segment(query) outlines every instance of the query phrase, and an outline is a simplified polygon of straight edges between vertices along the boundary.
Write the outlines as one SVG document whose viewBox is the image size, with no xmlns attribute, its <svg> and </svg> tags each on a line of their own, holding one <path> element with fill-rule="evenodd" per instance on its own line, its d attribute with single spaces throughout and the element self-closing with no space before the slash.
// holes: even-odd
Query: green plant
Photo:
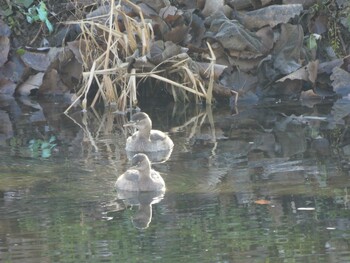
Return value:
<svg viewBox="0 0 350 263">
<path fill-rule="evenodd" d="M 56 141 L 56 137 L 55 136 L 51 136 L 49 140 L 47 141 L 39 139 L 34 139 L 30 140 L 29 145 L 29 149 L 30 149 L 32 153 L 32 157 L 39 158 L 37 157 L 48 158 L 50 157 L 52 153 L 52 149 L 57 145 L 55 142 Z"/>
<path fill-rule="evenodd" d="M 313 49 L 317 49 L 317 40 L 321 39 L 321 36 L 317 34 L 310 34 L 308 38 L 306 40 L 306 44 L 308 48 L 308 49 L 312 50 Z"/>
<path fill-rule="evenodd" d="M 33 6 L 29 8 L 27 13 L 25 13 L 27 21 L 30 23 L 31 23 L 39 21 L 44 22 L 50 33 L 54 32 L 53 31 L 53 26 L 49 20 L 48 19 L 48 13 L 47 8 L 44 2 L 42 0 L 37 6 Z"/>
</svg>

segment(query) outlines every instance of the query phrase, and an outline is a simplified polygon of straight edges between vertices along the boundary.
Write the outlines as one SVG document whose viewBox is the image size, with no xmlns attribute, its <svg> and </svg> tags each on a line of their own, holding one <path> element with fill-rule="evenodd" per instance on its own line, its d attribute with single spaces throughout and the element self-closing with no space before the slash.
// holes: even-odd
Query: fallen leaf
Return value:
<svg viewBox="0 0 350 263">
<path fill-rule="evenodd" d="M 63 84 L 60 76 L 57 71 L 58 70 L 52 69 L 48 71 L 47 71 L 44 76 L 42 82 L 38 91 L 38 95 L 62 95 L 66 92 L 69 91 L 69 88 Z"/>
<path fill-rule="evenodd" d="M 261 39 L 262 47 L 263 47 L 262 52 L 265 54 L 269 52 L 273 48 L 274 42 L 274 33 L 271 27 L 267 26 L 268 27 L 264 27 L 257 31 L 256 34 Z"/>
<path fill-rule="evenodd" d="M 208 78 L 208 68 L 210 67 L 210 63 L 202 62 L 193 62 L 198 65 L 199 70 L 199 74 L 204 78 Z M 220 79 L 219 78 L 222 74 L 227 66 L 218 64 L 214 64 L 214 79 L 216 80 Z"/>
<path fill-rule="evenodd" d="M 258 83 L 258 81 L 257 77 L 251 74 L 244 72 L 240 70 L 235 70 L 231 68 L 233 67 L 229 67 L 225 69 L 223 73 L 220 77 L 220 82 L 221 84 L 234 90 L 239 92 L 240 96 L 239 94 L 240 99 L 244 97 L 244 95 L 250 93 L 248 92 L 253 91 L 255 94 L 255 89 Z"/>
<path fill-rule="evenodd" d="M 167 59 L 187 52 L 187 49 L 173 43 L 174 42 L 168 41 L 164 43 L 163 41 L 159 40 L 160 41 L 155 41 L 151 46 L 150 55 L 149 53 L 148 59 L 153 63 L 156 65 L 162 62 Z"/>
<path fill-rule="evenodd" d="M 322 97 L 314 92 L 311 88 L 310 90 L 304 91 L 301 92 L 301 94 L 300 99 L 303 100 L 313 100 L 318 99 L 316 100 L 322 99 Z"/>
<path fill-rule="evenodd" d="M 234 20 L 230 20 L 221 13 L 217 13 L 211 16 L 209 21 L 211 22 L 210 27 L 206 35 L 207 37 L 211 37 L 215 39 L 220 42 L 223 47 L 229 50 L 232 54 L 236 51 L 244 51 L 250 53 L 251 55 L 255 54 L 255 57 L 262 55 L 263 47 L 260 39 L 255 33 L 248 30 L 243 27 L 238 21 Z"/>
<path fill-rule="evenodd" d="M 22 61 L 29 67 L 35 70 L 44 72 L 45 71 L 46 71 L 51 64 L 57 57 L 59 53 L 64 51 L 64 48 L 50 48 L 49 52 L 38 52 L 26 51 L 21 57 Z"/>
<path fill-rule="evenodd" d="M 170 6 L 170 2 L 167 0 L 143 0 L 142 2 L 146 3 L 148 5 L 154 10 L 159 13 L 159 11 L 163 8 L 167 6 Z"/>
<path fill-rule="evenodd" d="M 2 36 L 9 37 L 11 34 L 11 28 L 2 20 L 0 20 L 0 36 Z"/>
<path fill-rule="evenodd" d="M 36 74 L 31 76 L 22 84 L 17 88 L 16 92 L 18 95 L 25 96 L 30 96 L 33 91 L 34 90 L 38 90 L 42 84 L 44 73 L 40 72 Z"/>
<path fill-rule="evenodd" d="M 4 36 L 0 36 L 0 67 L 3 66 L 8 59 L 8 56 L 10 48 L 10 43 L 9 38 Z"/>
<path fill-rule="evenodd" d="M 140 7 L 141 11 L 145 18 L 146 17 L 151 17 L 158 16 L 158 13 L 154 10 L 148 5 L 144 3 L 141 3 L 137 5 Z"/>
<path fill-rule="evenodd" d="M 222 0 L 206 0 L 205 3 L 205 5 L 202 11 L 202 13 L 205 17 L 209 16 L 213 14 L 222 8 L 223 8 L 224 4 L 224 1 Z"/>
<path fill-rule="evenodd" d="M 67 42 L 67 45 L 72 52 L 74 53 L 75 57 L 81 65 L 82 63 L 83 65 L 82 54 L 85 54 L 87 50 L 87 46 L 86 41 L 82 40 L 76 40 L 78 41 Z"/>
<path fill-rule="evenodd" d="M 300 4 L 291 4 L 289 5 L 273 5 L 263 8 L 245 13 L 238 14 L 239 19 L 246 28 L 251 29 L 261 28 L 267 25 L 274 27 L 279 24 L 286 23 L 292 18 L 300 14 L 304 7 Z"/>
<path fill-rule="evenodd" d="M 304 33 L 301 25 L 281 24 L 281 34 L 277 42 L 273 51 L 273 56 L 274 60 L 273 65 L 276 70 L 283 74 L 289 74 L 300 68 L 302 66 L 299 64 L 300 54 L 302 49 L 303 43 Z"/>
<path fill-rule="evenodd" d="M 321 35 L 326 32 L 328 31 L 328 16 L 324 15 L 319 15 L 314 19 L 309 22 L 311 23 L 308 23 L 309 32 L 311 33 L 315 33 Z"/>
<path fill-rule="evenodd" d="M 257 204 L 262 205 L 266 205 L 271 204 L 271 201 L 263 199 L 258 199 L 260 200 L 255 200 L 254 203 Z"/>
<path fill-rule="evenodd" d="M 15 91 L 17 85 L 11 81 L 4 79 L 0 79 L 0 94 L 2 94 L 13 95 Z"/>
<path fill-rule="evenodd" d="M 186 37 L 189 30 L 189 27 L 184 24 L 182 24 L 173 28 L 168 32 L 165 34 L 164 35 L 164 40 L 167 41 L 171 41 L 176 44 L 177 44 L 183 41 Z"/>
<path fill-rule="evenodd" d="M 343 96 L 348 96 L 350 93 L 350 87 L 349 82 L 350 84 L 350 73 L 339 67 L 335 67 L 333 70 L 331 75 L 330 78 L 331 79 L 333 88 L 336 93 Z"/>
<path fill-rule="evenodd" d="M 318 69 L 318 74 L 327 73 L 327 74 L 331 74 L 333 69 L 336 67 L 340 67 L 343 63 L 343 59 L 334 59 L 334 60 L 323 62 L 319 64 Z"/>
<path fill-rule="evenodd" d="M 178 9 L 174 6 L 166 6 L 168 7 L 161 8 L 159 14 L 159 16 L 163 18 L 163 19 L 169 16 L 175 16 L 177 13 Z"/>
<path fill-rule="evenodd" d="M 312 61 L 310 62 L 305 66 L 278 80 L 275 82 L 283 82 L 287 79 L 293 80 L 297 79 L 307 81 L 309 81 L 314 84 L 316 80 L 317 76 L 318 69 L 318 65 L 319 63 L 317 59 L 316 61 Z"/>
</svg>

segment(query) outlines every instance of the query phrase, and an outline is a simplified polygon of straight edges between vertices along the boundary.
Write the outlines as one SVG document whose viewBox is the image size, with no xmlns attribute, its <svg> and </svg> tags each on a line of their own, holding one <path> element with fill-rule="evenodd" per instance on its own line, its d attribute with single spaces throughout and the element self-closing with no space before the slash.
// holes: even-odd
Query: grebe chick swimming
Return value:
<svg viewBox="0 0 350 263">
<path fill-rule="evenodd" d="M 139 152 L 146 152 L 167 151 L 173 148 L 174 144 L 170 137 L 163 132 L 158 130 L 152 130 L 152 121 L 146 113 L 142 112 L 137 112 L 139 113 L 134 114 L 131 119 L 129 123 L 128 123 L 123 126 L 130 126 L 134 127 L 139 130 L 127 138 L 126 147 L 126 151 Z"/>
<path fill-rule="evenodd" d="M 126 172 L 119 176 L 114 186 L 118 189 L 128 191 L 165 191 L 165 183 L 163 179 L 157 171 L 151 169 L 151 164 L 147 156 L 147 155 L 140 153 L 135 155 L 132 159 L 132 164 L 133 166 L 129 168 Z"/>
</svg>

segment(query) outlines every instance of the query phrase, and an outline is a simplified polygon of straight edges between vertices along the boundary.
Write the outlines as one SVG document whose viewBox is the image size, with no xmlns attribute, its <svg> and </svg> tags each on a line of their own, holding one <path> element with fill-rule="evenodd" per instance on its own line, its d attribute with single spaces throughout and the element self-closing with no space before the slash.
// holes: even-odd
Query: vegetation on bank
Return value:
<svg viewBox="0 0 350 263">
<path fill-rule="evenodd" d="M 209 104 L 220 98 L 231 98 L 237 104 L 237 98 L 255 100 L 266 97 L 281 99 L 322 99 L 326 97 L 348 96 L 350 91 L 347 85 L 350 75 L 349 64 L 350 14 L 350 2 L 341 0 L 333 1 L 316 0 L 302 1 L 218 1 L 214 0 L 190 1 L 175 0 L 141 1 L 122 0 L 100 1 L 81 0 L 73 1 L 52 1 L 16 0 L 2 4 L 0 31 L 2 48 L 0 53 L 1 79 L 0 93 L 9 95 L 30 96 L 62 96 L 69 99 L 73 106 L 80 105 L 84 109 L 101 101 L 106 105 L 116 105 L 121 112 L 136 105 L 139 100 L 150 94 L 147 98 L 153 98 L 161 93 L 168 94 L 174 101 L 204 101 Z M 19 25 L 25 24 L 24 30 Z"/>
</svg>

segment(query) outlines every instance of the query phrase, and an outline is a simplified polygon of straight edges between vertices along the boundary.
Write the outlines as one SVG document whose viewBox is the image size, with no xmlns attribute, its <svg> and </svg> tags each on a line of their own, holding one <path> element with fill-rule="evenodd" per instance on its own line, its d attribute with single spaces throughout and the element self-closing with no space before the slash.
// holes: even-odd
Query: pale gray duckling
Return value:
<svg viewBox="0 0 350 263">
<path fill-rule="evenodd" d="M 126 147 L 126 151 L 137 152 L 147 152 L 168 151 L 173 148 L 174 144 L 170 137 L 163 132 L 158 130 L 152 130 L 152 121 L 146 113 L 142 112 L 137 112 L 139 113 L 134 114 L 131 119 L 129 123 L 128 123 L 123 126 L 130 126 L 134 127 L 139 130 L 127 138 Z"/>
<path fill-rule="evenodd" d="M 147 155 L 140 153 L 135 155 L 132 159 L 132 164 L 133 166 L 129 168 L 126 172 L 119 176 L 114 186 L 118 189 L 126 191 L 165 191 L 165 183 L 163 179 L 159 173 L 151 168 L 151 164 L 147 156 Z"/>
</svg>

